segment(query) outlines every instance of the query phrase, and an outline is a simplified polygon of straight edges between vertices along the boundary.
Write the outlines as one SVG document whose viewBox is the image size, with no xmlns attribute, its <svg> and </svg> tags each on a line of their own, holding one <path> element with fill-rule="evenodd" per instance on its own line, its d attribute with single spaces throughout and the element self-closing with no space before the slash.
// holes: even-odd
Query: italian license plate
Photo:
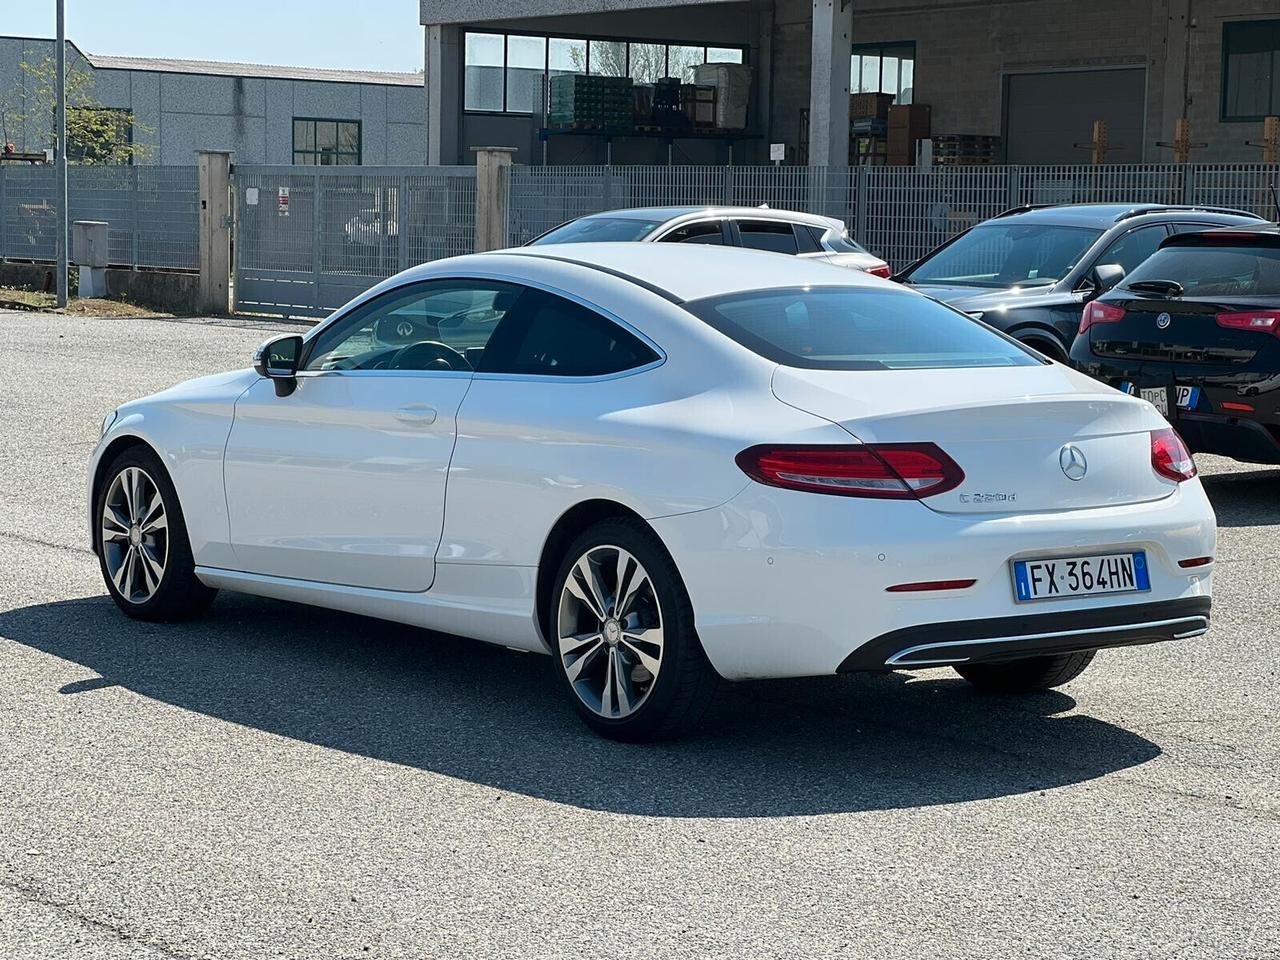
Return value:
<svg viewBox="0 0 1280 960">
<path fill-rule="evenodd" d="M 1153 404 L 1159 413 L 1167 417 L 1169 412 L 1168 399 L 1168 393 L 1166 388 L 1161 387 L 1159 388 L 1140 388 L 1140 394 L 1141 398 Z"/>
<path fill-rule="evenodd" d="M 1154 405 L 1158 412 L 1167 417 L 1169 413 L 1169 395 L 1166 387 L 1135 388 L 1134 384 L 1126 381 L 1119 385 L 1119 389 L 1131 395 L 1137 395 Z M 1174 389 L 1176 408 L 1193 410 L 1198 406 L 1201 388 L 1187 385 L 1176 385 Z"/>
<path fill-rule="evenodd" d="M 1146 591 L 1150 589 L 1149 573 L 1144 551 L 1096 556 L 1021 560 L 1013 562 L 1013 576 L 1016 599 L 1020 602 L 1109 594 Z"/>
</svg>

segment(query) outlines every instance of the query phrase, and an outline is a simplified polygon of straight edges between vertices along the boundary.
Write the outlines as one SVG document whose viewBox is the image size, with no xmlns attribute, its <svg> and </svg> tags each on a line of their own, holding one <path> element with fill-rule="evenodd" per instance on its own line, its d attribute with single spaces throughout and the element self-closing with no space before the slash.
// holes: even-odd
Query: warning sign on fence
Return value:
<svg viewBox="0 0 1280 960">
<path fill-rule="evenodd" d="M 281 216 L 289 216 L 289 211 L 290 187 L 280 186 L 278 192 L 278 214 Z"/>
</svg>

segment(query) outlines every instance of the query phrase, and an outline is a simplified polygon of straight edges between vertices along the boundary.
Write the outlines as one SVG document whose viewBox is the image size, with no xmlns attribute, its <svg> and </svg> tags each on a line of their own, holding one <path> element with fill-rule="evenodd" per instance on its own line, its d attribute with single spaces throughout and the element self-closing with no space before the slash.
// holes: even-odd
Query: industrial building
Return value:
<svg viewBox="0 0 1280 960">
<path fill-rule="evenodd" d="M 875 105 L 850 119 L 850 94 L 878 92 L 892 95 L 903 119 L 898 133 L 909 145 L 927 137 L 951 149 L 958 162 L 1089 163 L 1100 145 L 1107 163 L 1173 161 L 1178 119 L 1189 120 L 1191 162 L 1260 161 L 1264 118 L 1280 112 L 1280 9 L 1274 0 L 746 0 L 703 0 L 678 5 L 656 0 L 422 0 L 428 102 L 427 153 L 431 163 L 466 163 L 474 145 L 507 145 L 517 148 L 517 162 L 542 163 L 769 162 L 781 150 L 786 163 L 886 162 L 893 122 Z M 733 61 L 750 67 L 750 99 L 745 128 L 718 137 L 711 130 L 606 132 L 552 130 L 539 112 L 540 80 L 568 72 L 630 75 L 637 83 L 652 81 L 657 63 L 675 76 L 699 61 Z M 1105 121 L 1105 143 L 1094 143 L 1095 121 Z"/>
<path fill-rule="evenodd" d="M 92 74 L 91 96 L 101 107 L 118 112 L 124 137 L 149 147 L 138 155 L 138 162 L 168 165 L 193 165 L 198 150 L 229 150 L 240 163 L 304 164 L 421 164 L 426 160 L 423 84 L 422 74 L 321 69 L 86 54 L 68 42 L 68 68 Z M 20 151 L 39 151 L 48 147 L 36 130 L 28 130 L 20 118 L 31 113 L 32 83 L 22 64 L 37 64 L 54 55 L 56 43 L 50 40 L 0 36 L 0 108 L 6 111 L 3 136 Z"/>
</svg>

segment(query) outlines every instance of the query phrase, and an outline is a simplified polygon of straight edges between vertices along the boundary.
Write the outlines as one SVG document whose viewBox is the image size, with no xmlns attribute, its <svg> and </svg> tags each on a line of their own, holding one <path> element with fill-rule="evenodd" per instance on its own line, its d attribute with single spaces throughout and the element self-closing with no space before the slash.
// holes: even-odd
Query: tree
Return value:
<svg viewBox="0 0 1280 960">
<path fill-rule="evenodd" d="M 150 131 L 136 124 L 130 110 L 104 107 L 93 95 L 94 74 L 69 58 L 66 73 L 67 131 L 67 155 L 70 162 L 86 164 L 124 164 L 143 159 L 150 153 L 150 146 L 133 142 L 134 133 Z M 56 63 L 51 55 L 41 61 L 21 63 L 22 77 L 21 88 L 9 90 L 0 102 L 0 136 L 6 143 L 16 139 L 16 130 L 21 127 L 25 133 L 25 150 L 32 151 L 53 147 L 56 139 Z"/>
</svg>

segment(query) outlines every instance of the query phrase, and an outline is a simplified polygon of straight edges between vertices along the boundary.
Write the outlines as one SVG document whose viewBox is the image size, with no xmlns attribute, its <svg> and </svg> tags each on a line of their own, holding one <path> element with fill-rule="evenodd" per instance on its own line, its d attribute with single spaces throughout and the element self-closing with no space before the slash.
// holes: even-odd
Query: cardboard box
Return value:
<svg viewBox="0 0 1280 960">
<path fill-rule="evenodd" d="M 894 99 L 893 94 L 875 93 L 860 93 L 850 95 L 850 119 L 870 118 L 883 120 L 887 118 L 889 111 Z"/>
</svg>

